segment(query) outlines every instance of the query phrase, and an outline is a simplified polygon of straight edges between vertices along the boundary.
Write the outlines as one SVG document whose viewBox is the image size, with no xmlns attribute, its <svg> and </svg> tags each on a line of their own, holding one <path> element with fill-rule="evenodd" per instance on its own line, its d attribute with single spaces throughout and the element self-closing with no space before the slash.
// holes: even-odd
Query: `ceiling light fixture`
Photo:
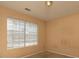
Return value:
<svg viewBox="0 0 79 59">
<path fill-rule="evenodd" d="M 54 1 L 46 1 L 45 3 L 48 7 L 52 6 L 53 2 Z"/>
</svg>

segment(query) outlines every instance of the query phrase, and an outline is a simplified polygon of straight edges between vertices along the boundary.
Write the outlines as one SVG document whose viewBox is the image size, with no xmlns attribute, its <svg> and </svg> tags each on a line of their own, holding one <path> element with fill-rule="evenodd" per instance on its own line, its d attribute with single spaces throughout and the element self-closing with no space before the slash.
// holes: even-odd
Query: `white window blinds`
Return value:
<svg viewBox="0 0 79 59">
<path fill-rule="evenodd" d="M 37 24 L 35 24 L 30 22 L 26 22 L 16 19 L 12 18 L 8 18 L 7 21 L 7 47 L 10 48 L 16 48 L 25 47 L 33 45 L 37 45 L 38 41 L 37 42 L 38 37 L 37 39 L 38 36 L 37 29 Z"/>
</svg>

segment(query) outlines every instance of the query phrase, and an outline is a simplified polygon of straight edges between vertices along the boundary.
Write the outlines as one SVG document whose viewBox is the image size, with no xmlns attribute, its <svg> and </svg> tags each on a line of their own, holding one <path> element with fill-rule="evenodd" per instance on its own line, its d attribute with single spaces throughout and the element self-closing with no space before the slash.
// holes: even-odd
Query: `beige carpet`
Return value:
<svg viewBox="0 0 79 59">
<path fill-rule="evenodd" d="M 29 57 L 27 58 L 72 58 L 67 56 L 66 56 L 54 53 L 46 52 L 42 52 L 44 53 L 40 53 Z"/>
</svg>

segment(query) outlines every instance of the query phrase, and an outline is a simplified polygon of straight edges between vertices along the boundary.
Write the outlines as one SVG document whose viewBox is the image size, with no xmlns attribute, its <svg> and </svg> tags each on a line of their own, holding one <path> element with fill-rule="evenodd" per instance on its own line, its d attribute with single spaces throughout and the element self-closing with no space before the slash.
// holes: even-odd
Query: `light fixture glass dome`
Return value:
<svg viewBox="0 0 79 59">
<path fill-rule="evenodd" d="M 52 6 L 53 2 L 54 1 L 46 1 L 45 3 L 48 7 Z"/>
</svg>

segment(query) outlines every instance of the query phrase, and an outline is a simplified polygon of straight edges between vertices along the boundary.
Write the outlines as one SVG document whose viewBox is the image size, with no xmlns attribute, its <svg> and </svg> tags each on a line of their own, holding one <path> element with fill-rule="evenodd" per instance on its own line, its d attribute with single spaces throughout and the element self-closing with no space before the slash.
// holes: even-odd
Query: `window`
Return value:
<svg viewBox="0 0 79 59">
<path fill-rule="evenodd" d="M 33 45 L 37 45 L 37 39 L 38 35 L 37 30 L 37 24 L 32 23 L 30 22 L 26 22 L 19 20 L 11 18 L 8 18 L 7 21 L 7 47 L 10 48 L 16 48 L 25 47 Z"/>
<path fill-rule="evenodd" d="M 25 29 L 26 27 L 25 38 L 26 36 L 25 41 L 25 45 L 27 46 L 35 44 L 37 44 L 37 25 L 32 23 L 27 22 L 25 25 L 26 26 Z"/>
</svg>

